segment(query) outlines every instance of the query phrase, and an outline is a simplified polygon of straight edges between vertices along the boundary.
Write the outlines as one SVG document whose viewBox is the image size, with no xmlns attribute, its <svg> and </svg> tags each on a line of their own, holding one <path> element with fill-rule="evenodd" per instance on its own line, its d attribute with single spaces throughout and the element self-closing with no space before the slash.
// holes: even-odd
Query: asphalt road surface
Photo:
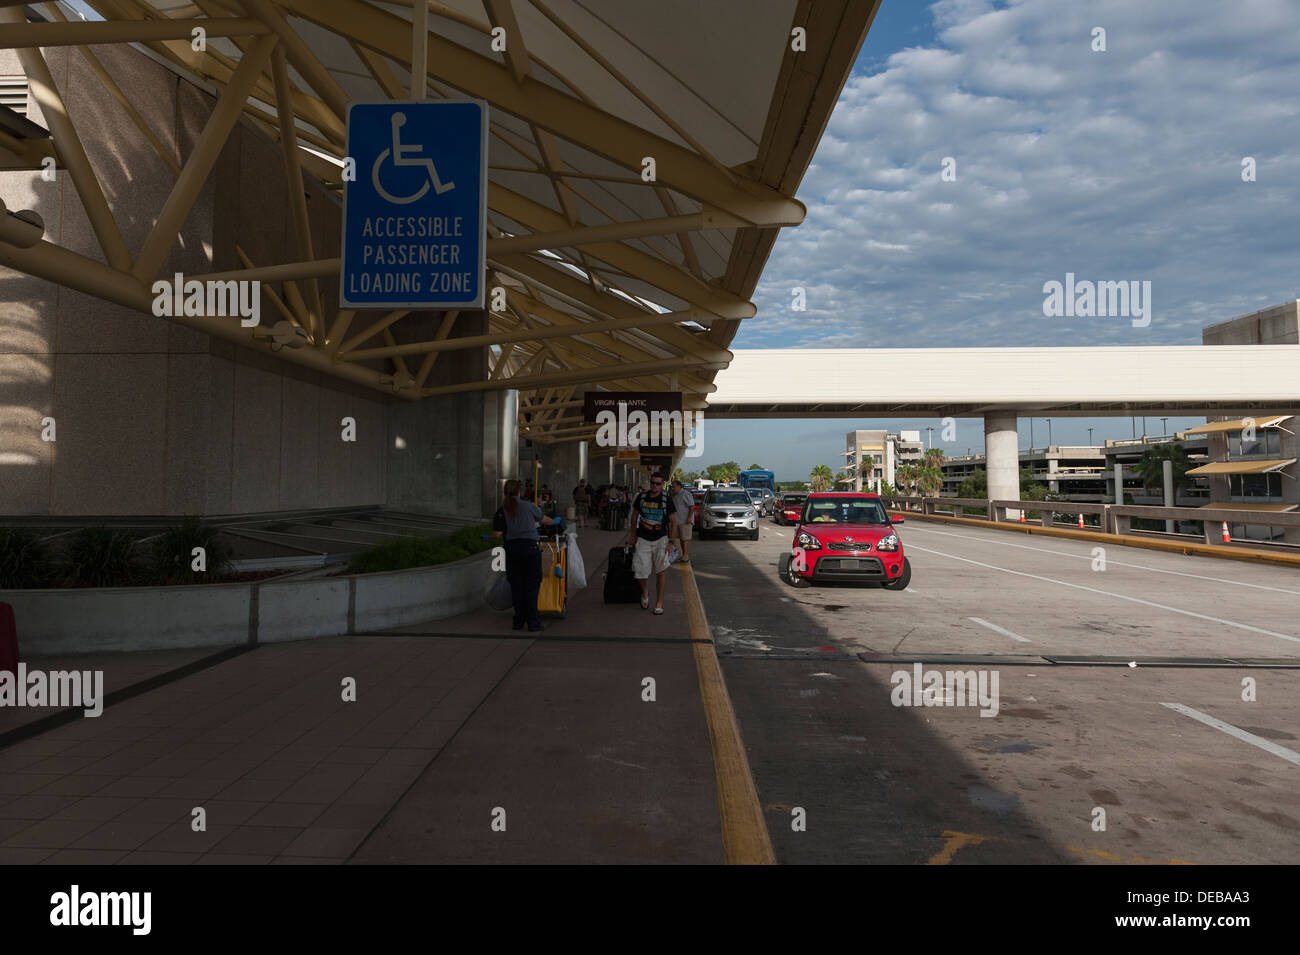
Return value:
<svg viewBox="0 0 1300 955">
<path fill-rule="evenodd" d="M 851 583 L 795 588 L 778 578 L 778 559 L 791 545 L 794 529 L 763 522 L 761 540 L 693 541 L 691 556 L 779 861 L 901 863 L 1292 863 L 1300 849 L 1300 742 L 1300 576 L 1285 568 L 1119 547 L 909 519 L 899 530 L 913 568 L 912 587 L 900 593 Z M 920 671 L 967 673 L 984 680 L 984 699 L 962 700 L 967 686 L 947 682 L 930 697 L 902 685 Z"/>
</svg>

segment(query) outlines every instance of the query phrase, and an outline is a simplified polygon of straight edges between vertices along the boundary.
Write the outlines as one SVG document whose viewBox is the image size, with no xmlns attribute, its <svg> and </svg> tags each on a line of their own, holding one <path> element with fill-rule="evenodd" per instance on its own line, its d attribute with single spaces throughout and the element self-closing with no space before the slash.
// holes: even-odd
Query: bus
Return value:
<svg viewBox="0 0 1300 955">
<path fill-rule="evenodd" d="M 737 480 L 741 487 L 747 489 L 767 489 L 775 495 L 776 488 L 773 470 L 740 470 Z"/>
</svg>

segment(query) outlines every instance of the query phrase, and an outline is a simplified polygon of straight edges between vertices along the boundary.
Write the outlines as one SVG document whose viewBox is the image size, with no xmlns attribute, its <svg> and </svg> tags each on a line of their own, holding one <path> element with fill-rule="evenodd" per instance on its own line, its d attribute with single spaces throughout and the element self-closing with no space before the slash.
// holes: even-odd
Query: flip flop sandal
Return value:
<svg viewBox="0 0 1300 955">
<path fill-rule="evenodd" d="M 649 609 L 648 597 L 644 597 L 640 599 L 640 604 L 643 609 Z"/>
<path fill-rule="evenodd" d="M 664 609 L 661 607 L 656 607 L 653 612 L 656 615 L 660 615 L 664 614 Z"/>
</svg>

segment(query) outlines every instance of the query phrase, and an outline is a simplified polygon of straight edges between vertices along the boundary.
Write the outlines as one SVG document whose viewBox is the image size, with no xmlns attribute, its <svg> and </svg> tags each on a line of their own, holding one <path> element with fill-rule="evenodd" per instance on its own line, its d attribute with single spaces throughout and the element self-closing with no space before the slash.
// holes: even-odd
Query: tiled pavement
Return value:
<svg viewBox="0 0 1300 955">
<path fill-rule="evenodd" d="M 23 658 L 29 670 L 78 670 L 99 669 L 104 672 L 104 693 L 106 694 L 139 684 L 168 672 L 197 662 L 218 652 L 213 648 L 203 648 L 127 653 L 82 654 Z M 0 707 L 0 739 L 9 732 L 18 730 L 53 714 L 64 712 L 65 708 L 47 707 L 7 707 Z"/>
<path fill-rule="evenodd" d="M 84 719 L 0 751 L 0 862 L 260 862 L 308 859 L 339 862 L 353 852 L 527 647 L 526 642 L 471 639 L 436 640 L 402 637 L 339 638 L 269 646 L 109 708 L 100 718 Z M 342 701 L 344 677 L 356 678 L 356 702 Z M 191 822 L 196 806 L 206 812 L 206 832 L 194 832 Z"/>
<path fill-rule="evenodd" d="M 690 652 L 679 582 L 674 579 L 665 617 L 601 604 L 599 563 L 614 535 L 588 534 L 584 540 L 592 582 L 572 602 L 568 619 L 554 622 L 540 640 L 487 636 L 509 620 L 487 612 L 437 624 L 437 632 L 463 632 L 467 636 L 366 635 L 266 645 L 109 707 L 99 718 L 81 718 L 0 750 L 0 863 L 129 863 L 212 864 L 483 861 L 721 861 L 711 753 Z M 660 695 L 653 705 L 640 699 L 644 675 L 656 676 Z M 507 832 L 490 827 L 492 809 L 507 807 Z M 356 702 L 343 701 L 343 682 L 356 679 Z M 206 831 L 193 831 L 194 809 L 206 813 Z M 569 642 L 570 633 L 603 635 Z"/>
</svg>

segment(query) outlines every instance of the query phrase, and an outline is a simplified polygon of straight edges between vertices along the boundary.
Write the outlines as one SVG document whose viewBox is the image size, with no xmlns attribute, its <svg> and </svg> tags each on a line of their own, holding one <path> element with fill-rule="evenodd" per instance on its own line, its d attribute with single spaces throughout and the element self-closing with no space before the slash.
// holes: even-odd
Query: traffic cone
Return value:
<svg viewBox="0 0 1300 955">
<path fill-rule="evenodd" d="M 1081 529 L 1085 528 L 1084 517 L 1081 511 L 1078 516 L 1078 527 Z"/>
<path fill-rule="evenodd" d="M 1025 513 L 1023 509 L 1019 511 L 1019 522 L 1025 522 Z"/>
<path fill-rule="evenodd" d="M 1222 524 L 1222 541 L 1225 543 L 1231 542 L 1231 539 L 1228 524 L 1225 520 Z"/>
</svg>

